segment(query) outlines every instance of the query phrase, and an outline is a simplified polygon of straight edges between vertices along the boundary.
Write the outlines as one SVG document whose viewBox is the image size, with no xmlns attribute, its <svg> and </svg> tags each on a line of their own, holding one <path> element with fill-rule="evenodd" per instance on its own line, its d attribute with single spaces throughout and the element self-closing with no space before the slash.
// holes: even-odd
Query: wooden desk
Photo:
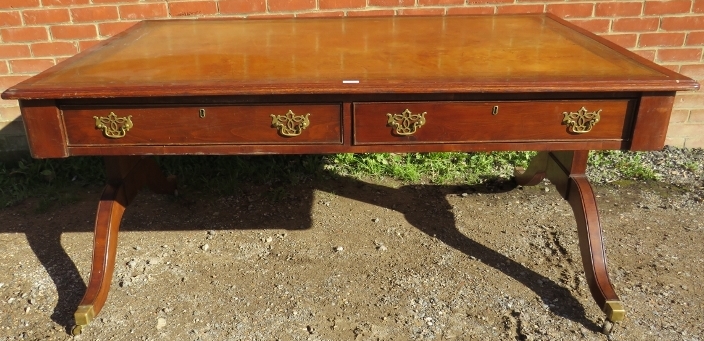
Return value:
<svg viewBox="0 0 704 341">
<path fill-rule="evenodd" d="M 257 20 L 192 20 L 146 21 L 4 92 L 2 98 L 19 99 L 33 157 L 54 158 L 81 155 L 105 155 L 108 180 L 97 211 L 92 269 L 88 289 L 75 315 L 77 333 L 100 311 L 106 300 L 114 266 L 117 236 L 122 214 L 139 189 L 146 186 L 163 193 L 174 192 L 174 180 L 165 178 L 153 160 L 139 156 L 182 154 L 240 154 L 529 150 L 540 151 L 526 171 L 516 170 L 517 183 L 532 186 L 547 176 L 574 209 L 586 277 L 593 297 L 612 322 L 623 319 L 625 311 L 609 279 L 595 198 L 585 173 L 589 149 L 655 150 L 663 147 L 675 91 L 698 89 L 697 82 L 657 65 L 551 15 L 516 15 L 512 16 L 358 18 Z"/>
</svg>

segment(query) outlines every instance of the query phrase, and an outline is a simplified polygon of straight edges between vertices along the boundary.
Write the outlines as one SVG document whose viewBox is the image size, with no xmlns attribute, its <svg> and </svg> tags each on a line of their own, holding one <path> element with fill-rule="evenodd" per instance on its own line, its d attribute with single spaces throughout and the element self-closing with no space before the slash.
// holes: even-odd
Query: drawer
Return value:
<svg viewBox="0 0 704 341">
<path fill-rule="evenodd" d="M 190 145 L 205 144 L 342 144 L 341 125 L 341 108 L 340 104 L 320 105 L 288 105 L 196 106 L 160 107 L 62 107 L 62 113 L 69 145 L 174 145 L 186 144 Z"/>
<path fill-rule="evenodd" d="M 529 141 L 541 140 L 545 141 L 611 139 L 628 139 L 627 134 L 635 104 L 634 100 L 572 100 L 568 101 L 513 101 L 491 102 L 416 102 L 394 103 L 354 103 L 353 141 L 355 145 L 374 144 L 437 143 L 456 143 L 490 141 L 494 142 Z"/>
</svg>

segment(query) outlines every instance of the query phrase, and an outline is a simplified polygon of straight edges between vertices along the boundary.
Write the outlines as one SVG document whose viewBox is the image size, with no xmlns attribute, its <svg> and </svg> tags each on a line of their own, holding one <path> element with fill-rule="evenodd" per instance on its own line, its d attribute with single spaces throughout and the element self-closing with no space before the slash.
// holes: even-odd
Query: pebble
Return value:
<svg viewBox="0 0 704 341">
<path fill-rule="evenodd" d="M 463 197 L 467 197 L 468 195 L 468 193 L 462 193 L 461 196 Z"/>
<path fill-rule="evenodd" d="M 210 247 L 209 244 L 205 244 L 201 246 L 201 249 L 204 251 L 208 251 Z"/>
<path fill-rule="evenodd" d="M 147 264 L 151 265 L 158 264 L 161 262 L 160 259 L 156 258 L 149 258 L 151 259 L 147 260 Z"/>
<path fill-rule="evenodd" d="M 132 259 L 134 260 L 130 260 L 127 264 L 129 268 L 133 268 L 135 267 L 137 263 L 136 260 Z"/>
<path fill-rule="evenodd" d="M 334 251 L 339 252 L 341 252 L 345 249 L 341 246 L 338 246 L 334 248 Z"/>
<path fill-rule="evenodd" d="M 371 220 L 375 223 L 377 223 L 381 220 L 378 218 L 374 218 Z"/>
<path fill-rule="evenodd" d="M 381 244 L 379 244 L 376 248 L 378 249 L 376 250 L 382 251 L 386 251 L 387 249 L 387 247 L 385 245 Z"/>
<path fill-rule="evenodd" d="M 214 230 L 208 230 L 207 233 L 212 236 L 216 234 L 216 231 Z"/>
<path fill-rule="evenodd" d="M 166 326 L 166 319 L 164 318 L 158 318 L 156 328 L 158 330 L 160 330 Z"/>
<path fill-rule="evenodd" d="M 4 285 L 5 284 L 0 282 L 0 287 L 1 289 Z"/>
</svg>

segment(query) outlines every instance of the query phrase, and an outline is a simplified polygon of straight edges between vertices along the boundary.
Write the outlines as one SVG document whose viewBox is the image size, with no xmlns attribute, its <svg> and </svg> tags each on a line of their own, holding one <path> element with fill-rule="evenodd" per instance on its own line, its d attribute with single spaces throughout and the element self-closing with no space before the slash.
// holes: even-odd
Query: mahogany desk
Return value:
<svg viewBox="0 0 704 341">
<path fill-rule="evenodd" d="M 655 150 L 663 147 L 675 91 L 698 89 L 697 82 L 659 66 L 550 14 L 544 15 L 244 20 L 192 20 L 146 21 L 2 93 L 4 99 L 19 99 L 32 155 L 37 158 L 59 158 L 77 155 L 105 155 L 108 181 L 97 210 L 92 267 L 88 288 L 75 314 L 76 334 L 100 311 L 106 300 L 113 272 L 118 231 L 123 212 L 140 188 L 147 186 L 158 192 L 172 193 L 176 184 L 163 176 L 153 160 L 143 155 L 202 154 L 271 154 L 525 150 L 541 151 L 526 170 L 516 170 L 517 183 L 532 186 L 547 176 L 573 208 L 577 223 L 582 260 L 592 296 L 611 321 L 623 320 L 625 311 L 608 277 L 601 229 L 593 191 L 584 173 L 589 149 Z"/>
</svg>

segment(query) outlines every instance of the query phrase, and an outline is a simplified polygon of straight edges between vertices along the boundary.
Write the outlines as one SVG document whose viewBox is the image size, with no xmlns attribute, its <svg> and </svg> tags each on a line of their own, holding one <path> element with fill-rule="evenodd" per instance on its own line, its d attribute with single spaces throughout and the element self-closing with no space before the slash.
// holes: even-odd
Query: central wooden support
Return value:
<svg viewBox="0 0 704 341">
<path fill-rule="evenodd" d="M 555 186 L 564 199 L 568 201 L 572 208 L 576 219 L 581 255 L 587 282 L 591 293 L 596 302 L 606 314 L 609 321 L 616 322 L 623 320 L 625 316 L 625 310 L 622 303 L 616 294 L 608 275 L 605 248 L 603 243 L 602 232 L 594 192 L 585 174 L 587 163 L 588 151 L 567 151 L 563 152 L 539 152 L 531 162 L 527 170 L 517 168 L 515 172 L 516 181 L 520 185 L 529 186 L 538 184 L 546 176 Z"/>
<path fill-rule="evenodd" d="M 92 267 L 87 289 L 74 315 L 76 324 L 71 331 L 74 336 L 82 333 L 82 327 L 88 324 L 101 310 L 106 301 L 110 286 L 114 269 L 118 232 L 124 211 L 141 189 L 147 185 L 153 192 L 166 194 L 174 193 L 176 188 L 175 178 L 166 178 L 152 158 L 145 158 L 137 156 L 123 156 L 119 157 L 105 157 L 105 163 L 108 182 L 103 192 L 98 206 L 95 223 Z"/>
</svg>

